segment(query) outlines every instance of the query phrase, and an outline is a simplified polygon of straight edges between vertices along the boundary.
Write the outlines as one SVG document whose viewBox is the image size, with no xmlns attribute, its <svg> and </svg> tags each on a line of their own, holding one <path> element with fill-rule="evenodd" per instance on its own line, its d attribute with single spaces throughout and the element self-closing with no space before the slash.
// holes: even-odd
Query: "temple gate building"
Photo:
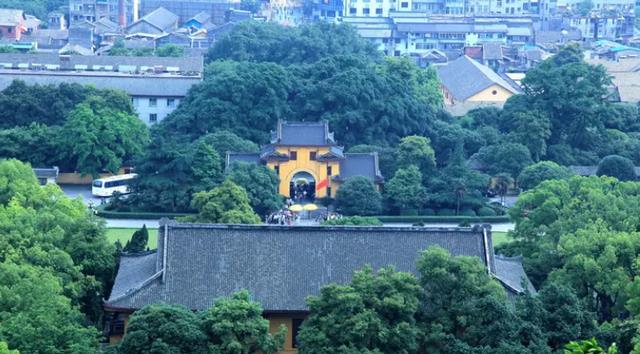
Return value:
<svg viewBox="0 0 640 354">
<path fill-rule="evenodd" d="M 378 186 L 383 182 L 383 178 L 379 170 L 377 153 L 344 153 L 344 149 L 336 143 L 333 133 L 329 131 L 328 122 L 293 122 L 279 121 L 276 130 L 272 131 L 270 144 L 263 146 L 259 153 L 236 152 L 228 152 L 226 158 L 227 168 L 235 162 L 243 162 L 263 164 L 274 170 L 280 178 L 279 194 L 295 199 L 301 198 L 312 200 L 316 198 L 333 197 L 342 183 L 350 177 L 363 176 L 369 179 Z"/>
</svg>

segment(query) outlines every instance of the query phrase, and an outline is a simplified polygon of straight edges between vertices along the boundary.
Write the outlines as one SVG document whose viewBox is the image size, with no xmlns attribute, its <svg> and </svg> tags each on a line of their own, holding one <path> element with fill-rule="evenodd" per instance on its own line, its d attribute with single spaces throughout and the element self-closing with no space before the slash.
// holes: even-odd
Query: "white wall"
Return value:
<svg viewBox="0 0 640 354">
<path fill-rule="evenodd" d="M 154 124 L 160 121 L 177 108 L 181 98 L 155 97 L 143 97 L 137 96 L 132 98 L 132 103 L 139 117 L 145 124 L 150 125 Z M 157 122 L 152 121 L 152 114 L 156 114 Z M 155 105 L 154 101 L 155 98 Z"/>
</svg>

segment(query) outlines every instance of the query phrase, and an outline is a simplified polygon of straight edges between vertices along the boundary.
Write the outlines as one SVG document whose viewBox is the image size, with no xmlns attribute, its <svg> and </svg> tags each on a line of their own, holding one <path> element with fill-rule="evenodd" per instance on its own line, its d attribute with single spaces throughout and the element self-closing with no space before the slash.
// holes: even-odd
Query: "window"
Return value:
<svg viewBox="0 0 640 354">
<path fill-rule="evenodd" d="M 298 341 L 297 337 L 301 326 L 303 321 L 303 319 L 292 319 L 292 347 L 294 348 L 298 348 Z"/>
<path fill-rule="evenodd" d="M 157 107 L 157 99 L 155 98 L 149 98 L 149 107 Z"/>
<path fill-rule="evenodd" d="M 327 176 L 332 176 L 332 166 L 327 166 Z"/>
<path fill-rule="evenodd" d="M 497 95 L 497 90 L 492 90 L 491 94 L 492 92 L 492 95 Z"/>
<path fill-rule="evenodd" d="M 311 151 L 309 157 L 309 158 L 311 161 L 315 161 L 317 157 L 317 152 L 315 151 Z"/>
<path fill-rule="evenodd" d="M 401 7 L 404 8 L 408 8 L 408 2 L 401 2 Z"/>
<path fill-rule="evenodd" d="M 332 192 L 331 187 L 327 187 L 327 197 L 329 197 L 329 198 L 333 195 L 331 194 Z"/>
<path fill-rule="evenodd" d="M 357 8 L 351 8 L 350 7 L 349 12 L 351 15 L 355 15 L 357 10 L 355 9 Z"/>
<path fill-rule="evenodd" d="M 297 151 L 290 151 L 290 160 L 297 160 Z"/>
<path fill-rule="evenodd" d="M 279 177 L 280 169 L 279 165 L 275 165 L 277 166 L 274 166 L 274 168 L 276 175 L 278 175 Z"/>
<path fill-rule="evenodd" d="M 149 122 L 152 123 L 156 123 L 157 121 L 157 114 L 155 113 L 151 113 L 153 114 L 149 114 Z"/>
<path fill-rule="evenodd" d="M 370 9 L 368 8 L 364 8 L 363 10 L 363 14 L 365 15 L 369 15 L 370 13 Z"/>
<path fill-rule="evenodd" d="M 382 10 L 381 8 L 377 8 L 375 11 L 376 14 L 378 15 L 382 15 Z"/>
<path fill-rule="evenodd" d="M 12 33 L 13 28 L 12 27 L 8 27 L 8 33 Z"/>
<path fill-rule="evenodd" d="M 175 107 L 175 99 L 171 98 L 167 99 L 167 107 Z"/>
</svg>

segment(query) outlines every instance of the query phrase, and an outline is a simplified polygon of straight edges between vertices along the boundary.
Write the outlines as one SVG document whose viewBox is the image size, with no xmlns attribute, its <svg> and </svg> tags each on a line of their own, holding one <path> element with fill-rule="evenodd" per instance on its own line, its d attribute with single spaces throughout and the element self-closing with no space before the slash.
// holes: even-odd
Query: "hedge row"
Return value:
<svg viewBox="0 0 640 354">
<path fill-rule="evenodd" d="M 98 209 L 96 214 L 101 217 L 108 219 L 134 219 L 157 220 L 163 218 L 176 219 L 174 218 L 190 215 L 192 215 L 187 213 L 178 213 L 144 212 L 126 212 L 110 211 L 102 210 Z"/>
<path fill-rule="evenodd" d="M 384 223 L 456 223 L 467 222 L 471 224 L 478 223 L 507 223 L 511 222 L 510 218 L 505 215 L 503 216 L 478 216 L 474 217 L 466 216 L 376 216 L 380 221 Z"/>
</svg>

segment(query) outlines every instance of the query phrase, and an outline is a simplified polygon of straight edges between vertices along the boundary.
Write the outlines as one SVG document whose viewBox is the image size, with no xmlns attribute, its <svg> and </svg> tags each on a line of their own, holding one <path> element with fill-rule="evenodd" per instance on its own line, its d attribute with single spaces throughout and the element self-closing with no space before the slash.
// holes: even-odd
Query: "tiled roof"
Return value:
<svg viewBox="0 0 640 354">
<path fill-rule="evenodd" d="M 502 43 L 498 42 L 486 42 L 488 43 L 483 43 L 482 48 L 482 54 L 484 60 L 503 60 L 504 56 L 502 45 Z"/>
<path fill-rule="evenodd" d="M 226 162 L 226 166 L 229 167 L 235 162 L 260 163 L 260 153 L 252 153 L 232 152 L 227 152 Z"/>
<path fill-rule="evenodd" d="M 279 121 L 276 131 L 272 132 L 272 136 L 271 143 L 277 145 L 311 146 L 325 146 L 335 144 L 333 133 L 329 133 L 328 122 L 324 121 L 318 122 L 295 122 Z"/>
<path fill-rule="evenodd" d="M 24 18 L 24 14 L 23 10 L 13 9 L 8 9 L 0 8 L 0 26 L 15 26 L 19 25 Z"/>
<path fill-rule="evenodd" d="M 54 168 L 33 168 L 34 174 L 35 174 L 37 178 L 54 178 L 58 177 L 59 173 L 59 169 L 56 167 L 52 167 Z"/>
<path fill-rule="evenodd" d="M 169 29 L 176 24 L 179 19 L 177 15 L 168 10 L 163 7 L 160 7 L 142 17 L 138 22 L 142 21 L 146 22 L 159 29 L 163 31 Z M 128 27 L 131 27 L 137 23 L 135 22 Z"/>
<path fill-rule="evenodd" d="M 211 16 L 205 12 L 199 12 L 199 13 L 192 17 L 188 22 L 192 20 L 193 20 L 201 24 L 205 24 L 210 21 Z"/>
<path fill-rule="evenodd" d="M 140 76 L 134 77 L 126 76 L 84 75 L 79 75 L 63 73 L 49 73 L 45 74 L 37 73 L 8 71 L 4 70 L 0 70 L 0 91 L 9 86 L 15 80 L 20 80 L 31 85 L 37 84 L 42 85 L 58 85 L 62 83 L 77 83 L 83 85 L 91 85 L 99 89 L 116 89 L 126 91 L 130 96 L 153 97 L 185 97 L 189 89 L 194 85 L 199 83 L 200 79 L 196 77 L 188 77 L 174 76 L 176 77 Z"/>
<path fill-rule="evenodd" d="M 367 265 L 375 269 L 393 265 L 397 271 L 416 273 L 415 262 L 421 252 L 432 246 L 445 248 L 455 255 L 478 257 L 503 284 L 512 284 L 514 279 L 519 279 L 521 270 L 510 261 L 496 274 L 490 231 L 480 228 L 352 227 L 313 227 L 258 225 L 217 225 L 179 224 L 165 220 L 161 222 L 157 253 L 122 257 L 112 294 L 104 306 L 117 309 L 137 309 L 151 303 L 163 302 L 182 305 L 195 310 L 207 309 L 218 298 L 228 296 L 241 289 L 247 289 L 266 311 L 307 311 L 305 297 L 319 293 L 321 287 L 330 283 L 344 284 L 350 282 L 353 272 Z"/>
<path fill-rule="evenodd" d="M 481 64 L 472 59 L 467 56 L 462 56 L 444 66 L 438 66 L 438 75 L 442 83 L 451 94 L 458 100 L 463 101 L 489 87 L 496 84 L 513 93 L 517 93 L 517 91 L 495 72 L 488 67 Z"/>
<path fill-rule="evenodd" d="M 373 181 L 381 181 L 382 177 L 379 170 L 377 153 L 345 153 L 345 159 L 340 161 L 340 174 L 335 178 L 341 180 L 345 180 L 352 177 L 359 176 L 367 177 Z"/>
<path fill-rule="evenodd" d="M 597 166 L 579 166 L 573 165 L 568 167 L 575 173 L 580 176 L 595 176 L 597 171 Z"/>
<path fill-rule="evenodd" d="M 505 286 L 511 289 L 516 293 L 521 293 L 525 291 L 523 284 L 530 293 L 536 293 L 536 290 L 531 283 L 524 270 L 522 263 L 522 257 L 508 257 L 500 255 L 495 255 L 494 259 L 495 265 L 495 272 L 494 276 Z"/>
</svg>

